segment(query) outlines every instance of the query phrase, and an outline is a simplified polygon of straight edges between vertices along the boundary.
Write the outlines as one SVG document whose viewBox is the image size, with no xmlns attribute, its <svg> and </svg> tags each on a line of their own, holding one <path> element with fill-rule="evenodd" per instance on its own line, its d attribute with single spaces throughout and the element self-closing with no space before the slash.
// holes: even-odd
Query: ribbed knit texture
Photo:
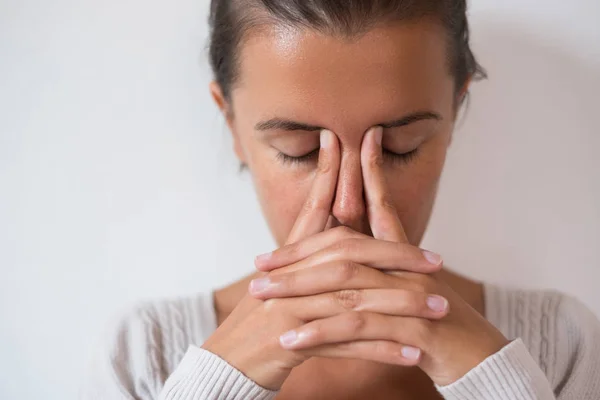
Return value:
<svg viewBox="0 0 600 400">
<path fill-rule="evenodd" d="M 469 400 L 486 399 L 493 400 L 516 399 L 524 400 L 551 399 L 555 398 L 550 385 L 542 371 L 531 357 L 521 339 L 517 339 L 495 354 L 491 356 L 477 367 L 469 372 L 460 380 L 445 387 L 437 387 L 446 400 Z"/>
<path fill-rule="evenodd" d="M 436 387 L 447 400 L 600 400 L 600 323 L 594 314 L 574 298 L 551 291 L 531 291 L 515 290 L 485 285 L 486 318 L 513 341 L 497 353 L 489 357 L 459 380 L 445 387 Z M 217 329 L 212 294 L 208 293 L 191 298 L 144 304 L 118 320 L 116 326 L 111 330 L 107 346 L 99 348 L 81 392 L 81 399 L 174 400 L 212 400 L 273 399 L 277 393 L 262 388 L 217 356 L 199 347 Z"/>
<path fill-rule="evenodd" d="M 245 400 L 249 399 L 268 400 L 274 398 L 277 393 L 262 388 L 217 356 L 205 350 L 191 346 L 176 370 L 169 378 L 159 398 L 163 400 L 175 400 L 182 399 L 199 400 L 208 399 L 231 400 Z"/>
</svg>

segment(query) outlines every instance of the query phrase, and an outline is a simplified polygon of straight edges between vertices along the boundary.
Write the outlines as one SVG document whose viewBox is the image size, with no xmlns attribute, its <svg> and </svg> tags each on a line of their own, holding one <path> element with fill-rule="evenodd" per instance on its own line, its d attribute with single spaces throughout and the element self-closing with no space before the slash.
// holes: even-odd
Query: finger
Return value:
<svg viewBox="0 0 600 400">
<path fill-rule="evenodd" d="M 376 240 L 372 238 L 351 238 L 339 241 L 330 246 L 294 263 L 290 263 L 295 254 L 284 254 L 281 258 L 287 258 L 284 263 L 279 262 L 275 257 L 260 269 L 267 271 L 286 266 L 285 273 L 320 266 L 331 262 L 348 260 L 363 265 L 382 270 L 400 270 L 413 272 L 428 273 L 439 271 L 442 267 L 443 260 L 439 255 L 405 243 Z"/>
<path fill-rule="evenodd" d="M 410 346 L 406 346 L 390 341 L 374 341 L 360 341 L 325 345 L 298 351 L 301 354 L 308 357 L 320 357 L 335 358 L 358 359 L 394 365 L 411 366 L 417 365 L 420 361 L 421 353 L 419 349 Z"/>
<path fill-rule="evenodd" d="M 437 320 L 446 316 L 449 310 L 448 301 L 442 296 L 400 289 L 368 289 L 364 290 L 348 289 L 302 297 L 298 297 L 270 299 L 266 301 L 266 307 L 281 307 L 295 317 L 304 322 L 327 318 L 340 314 L 352 311 L 365 311 L 387 315 L 423 318 L 431 320 Z"/>
<path fill-rule="evenodd" d="M 411 279 L 409 275 L 390 275 L 376 269 L 349 261 L 335 261 L 321 265 L 319 268 L 306 268 L 281 274 L 273 274 L 252 280 L 249 285 L 249 291 L 252 296 L 262 299 L 278 297 L 290 297 L 305 296 L 347 289 L 401 288 L 402 289 L 423 291 L 428 289 L 416 279 Z"/>
<path fill-rule="evenodd" d="M 272 252 L 258 256 L 255 260 L 255 265 L 259 271 L 269 271 L 276 268 L 292 264 L 345 239 L 366 239 L 370 238 L 369 236 L 351 229 L 345 226 L 340 226 L 316 234 L 291 244 L 287 245 Z"/>
<path fill-rule="evenodd" d="M 276 297 L 288 297 L 305 296 L 338 290 L 349 289 L 363 289 L 389 287 L 392 281 L 399 279 L 385 274 L 375 269 L 347 261 L 333 262 L 322 265 L 318 268 L 306 268 L 280 274 L 273 274 L 252 280 L 249 285 L 249 293 L 257 298 L 264 299 Z"/>
<path fill-rule="evenodd" d="M 368 218 L 374 237 L 378 239 L 405 243 L 409 242 L 407 238 L 387 187 L 385 176 L 382 166 L 383 164 L 382 142 L 383 128 L 379 126 L 369 129 L 365 135 L 361 150 L 361 163 Z"/>
<path fill-rule="evenodd" d="M 302 239 L 322 231 L 325 227 L 331 212 L 332 204 L 334 198 L 340 163 L 340 154 L 338 141 L 336 136 L 331 131 L 323 130 L 320 137 L 321 149 L 319 153 L 318 166 L 312 187 L 307 199 L 287 239 L 286 244 L 294 243 Z"/>
<path fill-rule="evenodd" d="M 280 336 L 280 343 L 283 348 L 291 350 L 303 349 L 330 344 L 368 340 L 380 340 L 391 341 L 404 345 L 408 345 L 426 351 L 430 345 L 431 333 L 431 325 L 437 322 L 420 318 L 391 316 L 367 312 L 348 312 L 328 318 L 315 320 L 293 330 L 287 332 Z"/>
</svg>

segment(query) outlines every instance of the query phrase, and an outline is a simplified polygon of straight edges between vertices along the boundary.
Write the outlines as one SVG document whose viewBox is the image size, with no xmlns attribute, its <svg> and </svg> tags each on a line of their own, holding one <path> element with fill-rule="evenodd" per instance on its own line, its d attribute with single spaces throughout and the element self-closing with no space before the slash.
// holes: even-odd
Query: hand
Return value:
<svg viewBox="0 0 600 400">
<path fill-rule="evenodd" d="M 313 356 L 346 357 L 357 357 L 401 365 L 414 365 L 417 361 L 412 353 L 400 345 L 389 341 L 373 341 L 348 344 L 334 344 L 299 352 L 287 350 L 281 347 L 279 338 L 283 333 L 299 326 L 305 322 L 335 316 L 345 311 L 343 302 L 330 302 L 324 295 L 288 298 L 266 301 L 258 300 L 248 295 L 238 305 L 232 313 L 205 343 L 201 346 L 224 359 L 258 384 L 269 389 L 278 390 L 294 367 Z M 312 188 L 302 213 L 298 218 L 286 243 L 290 244 L 315 235 L 324 229 L 330 214 L 340 165 L 339 145 L 333 133 L 325 131 L 321 134 L 322 141 L 318 167 Z M 372 268 L 362 267 L 355 277 L 361 281 L 370 281 L 377 287 L 383 283 L 384 274 Z M 420 309 L 405 307 L 398 303 L 393 311 L 401 314 L 438 318 L 442 313 L 433 313 L 424 306 Z M 407 269 L 425 270 L 433 268 L 426 260 L 420 263 L 406 262 Z M 385 312 L 380 303 L 373 303 L 372 312 Z M 272 276 L 293 270 L 286 267 L 267 275 Z M 367 236 L 345 230 L 352 236 L 358 238 Z M 424 259 L 418 252 L 411 256 Z M 344 232 L 341 228 L 329 233 Z"/>
<path fill-rule="evenodd" d="M 437 385 L 447 385 L 457 380 L 490 355 L 495 353 L 509 342 L 505 337 L 438 277 L 435 272 L 441 265 L 441 260 L 432 253 L 422 251 L 408 243 L 398 216 L 389 198 L 381 165 L 380 129 L 374 128 L 365 136 L 361 156 L 369 220 L 374 239 L 345 228 L 332 229 L 286 246 L 268 255 L 257 258 L 257 267 L 264 271 L 285 271 L 285 273 L 254 281 L 250 289 L 256 297 L 275 305 L 284 300 L 286 305 L 296 303 L 299 308 L 305 296 L 321 301 L 310 305 L 319 307 L 303 316 L 306 322 L 280 337 L 282 347 L 309 356 L 318 351 L 325 356 L 371 359 L 384 357 L 374 349 L 390 351 L 389 357 L 398 359 L 412 357 Z M 307 319 L 309 314 L 316 318 L 311 321 Z M 369 346 L 370 352 L 364 351 Z"/>
</svg>

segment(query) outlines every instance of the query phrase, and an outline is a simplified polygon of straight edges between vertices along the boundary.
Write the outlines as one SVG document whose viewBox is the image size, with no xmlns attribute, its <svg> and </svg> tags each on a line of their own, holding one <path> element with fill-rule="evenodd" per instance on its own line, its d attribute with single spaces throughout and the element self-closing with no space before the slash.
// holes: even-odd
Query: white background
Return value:
<svg viewBox="0 0 600 400">
<path fill-rule="evenodd" d="M 83 364 L 110 317 L 141 299 L 186 294 L 219 286 L 252 269 L 253 256 L 274 247 L 258 209 L 248 177 L 238 174 L 225 126 L 208 96 L 209 70 L 205 54 L 208 0 L 0 0 L 0 399 L 75 399 Z M 596 0 L 472 0 L 473 48 L 490 73 L 490 80 L 474 86 L 470 111 L 456 134 L 436 211 L 424 246 L 442 253 L 450 266 L 479 279 L 530 287 L 554 287 L 577 296 L 600 315 L 600 122 L 600 2 Z"/>
</svg>

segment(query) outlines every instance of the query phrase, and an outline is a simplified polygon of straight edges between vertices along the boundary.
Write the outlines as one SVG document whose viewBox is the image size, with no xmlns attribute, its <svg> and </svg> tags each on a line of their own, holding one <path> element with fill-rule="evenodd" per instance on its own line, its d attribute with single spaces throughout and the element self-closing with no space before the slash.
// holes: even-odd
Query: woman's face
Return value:
<svg viewBox="0 0 600 400">
<path fill-rule="evenodd" d="M 449 73 L 446 40 L 441 26 L 426 20 L 377 27 L 353 40 L 324 35 L 312 30 L 293 30 L 274 27 L 251 35 L 241 48 L 239 80 L 231 94 L 231 104 L 225 103 L 216 84 L 212 85 L 213 96 L 224 112 L 233 135 L 236 154 L 251 172 L 261 206 L 271 230 L 278 244 L 284 244 L 307 197 L 316 171 L 320 129 L 325 128 L 337 134 L 341 152 L 340 172 L 328 227 L 345 225 L 363 233 L 371 235 L 365 207 L 360 160 L 361 143 L 367 130 L 376 125 L 383 125 L 384 168 L 391 197 L 411 243 L 418 245 L 427 226 L 455 120 L 456 95 L 453 77 Z"/>
</svg>

